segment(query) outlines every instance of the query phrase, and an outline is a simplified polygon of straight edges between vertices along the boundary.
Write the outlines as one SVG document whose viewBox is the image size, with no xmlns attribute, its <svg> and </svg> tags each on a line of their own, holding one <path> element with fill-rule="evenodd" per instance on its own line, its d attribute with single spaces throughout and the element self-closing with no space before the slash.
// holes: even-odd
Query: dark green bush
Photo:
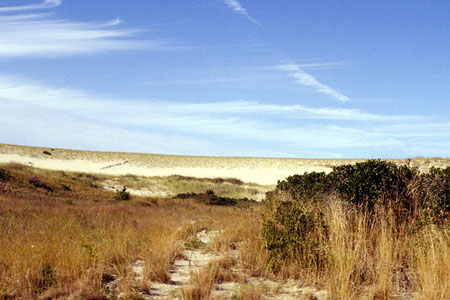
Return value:
<svg viewBox="0 0 450 300">
<path fill-rule="evenodd" d="M 422 223 L 441 223 L 450 221 L 450 166 L 444 169 L 432 167 L 428 174 L 422 175 L 419 184 L 418 189 L 420 192 L 420 196 L 423 200 L 423 208 L 424 214 L 419 221 Z"/>
<path fill-rule="evenodd" d="M 342 200 L 352 203 L 366 211 L 372 213 L 377 204 L 381 205 L 385 207 L 389 206 L 394 209 L 397 215 L 400 215 L 406 211 L 409 212 L 413 209 L 413 202 L 408 192 L 408 188 L 415 177 L 419 175 L 418 171 L 405 165 L 399 167 L 393 163 L 380 160 L 369 160 L 365 162 L 349 165 L 334 167 L 330 175 L 336 183 L 336 189 Z"/>
<path fill-rule="evenodd" d="M 266 247 L 269 251 L 270 260 L 269 263 L 272 269 L 277 270 L 282 263 L 296 262 L 301 264 L 306 267 L 322 268 L 326 262 L 326 251 L 325 244 L 323 240 L 326 235 L 327 227 L 325 223 L 323 214 L 315 207 L 309 207 L 301 202 L 294 200 L 288 196 L 277 197 L 273 194 L 265 201 L 266 209 L 264 215 L 263 229 L 262 232 Z"/>
<path fill-rule="evenodd" d="M 398 166 L 393 163 L 380 160 L 368 160 L 368 161 L 351 165 L 335 166 L 330 174 L 313 172 L 300 175 L 294 175 L 287 178 L 277 184 L 277 190 L 289 192 L 293 198 L 299 201 L 307 201 L 312 200 L 316 202 L 323 202 L 332 197 L 338 196 L 340 199 L 353 204 L 360 209 L 372 214 L 376 206 L 389 207 L 393 209 L 398 216 L 410 213 L 416 206 L 417 197 L 410 192 L 411 183 L 420 178 L 417 169 L 406 166 Z"/>
<path fill-rule="evenodd" d="M 10 172 L 9 171 L 2 168 L 0 168 L 0 181 L 6 182 L 10 180 L 11 178 Z"/>
<path fill-rule="evenodd" d="M 313 172 L 309 173 L 306 173 L 302 175 L 295 175 L 287 177 L 284 181 L 278 182 L 277 187 L 278 190 L 287 191 L 291 194 L 294 199 L 319 199 L 331 194 L 334 189 L 335 183 L 330 175 L 323 172 Z"/>
<path fill-rule="evenodd" d="M 430 171 L 433 180 L 431 184 L 431 188 L 435 196 L 431 199 L 429 199 L 431 205 L 441 210 L 448 212 L 450 211 L 450 167 L 444 169 L 436 168 L 432 168 Z"/>
<path fill-rule="evenodd" d="M 217 195 L 211 190 L 207 190 L 206 193 L 182 193 L 175 196 L 174 199 L 192 199 L 198 202 L 209 205 L 230 206 L 245 207 L 253 203 L 256 203 L 256 201 L 246 198 L 242 198 L 238 199 L 234 198 L 222 197 Z"/>
<path fill-rule="evenodd" d="M 130 194 L 126 189 L 126 187 L 123 187 L 123 189 L 116 192 L 115 199 L 119 201 L 126 201 L 131 199 L 131 195 Z"/>
<path fill-rule="evenodd" d="M 29 183 L 36 188 L 40 188 L 46 190 L 50 192 L 53 192 L 54 190 L 53 188 L 41 180 L 39 177 L 34 176 L 30 178 Z"/>
</svg>

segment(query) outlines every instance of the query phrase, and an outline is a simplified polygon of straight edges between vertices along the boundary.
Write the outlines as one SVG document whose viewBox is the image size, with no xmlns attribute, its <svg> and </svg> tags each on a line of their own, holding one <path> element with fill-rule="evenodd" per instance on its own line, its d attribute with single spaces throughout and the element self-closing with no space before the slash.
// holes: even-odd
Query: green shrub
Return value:
<svg viewBox="0 0 450 300">
<path fill-rule="evenodd" d="M 330 175 L 336 183 L 336 189 L 343 200 L 352 203 L 370 213 L 373 213 L 375 206 L 379 204 L 385 207 L 389 206 L 394 209 L 395 213 L 399 216 L 405 212 L 410 212 L 413 208 L 413 202 L 408 191 L 408 187 L 415 177 L 419 174 L 417 169 L 406 166 L 398 166 L 393 163 L 380 160 L 369 160 L 362 163 L 358 163 L 354 165 L 346 165 L 333 168 L 333 172 Z"/>
<path fill-rule="evenodd" d="M 419 197 L 411 192 L 410 187 L 419 177 L 417 169 L 406 166 L 398 166 L 393 163 L 380 160 L 369 160 L 362 163 L 358 163 L 354 165 L 346 165 L 334 167 L 332 172 L 329 174 L 314 172 L 290 176 L 277 184 L 277 190 L 289 192 L 293 199 L 300 201 L 306 201 L 323 202 L 333 196 L 338 196 L 343 200 L 353 204 L 360 209 L 371 214 L 373 213 L 377 205 L 381 207 L 392 208 L 397 216 L 401 217 L 412 212 L 415 208 Z"/>
<path fill-rule="evenodd" d="M 130 194 L 126 189 L 126 187 L 123 187 L 123 189 L 116 192 L 115 199 L 119 201 L 126 201 L 131 199 L 131 195 Z"/>
<path fill-rule="evenodd" d="M 263 227 L 262 232 L 266 248 L 269 252 L 269 264 L 272 269 L 276 270 L 283 264 L 291 262 L 299 263 L 305 267 L 322 268 L 326 262 L 326 249 L 324 239 L 326 237 L 327 227 L 325 223 L 323 214 L 315 207 L 309 207 L 303 203 L 281 193 L 278 196 L 273 194 L 269 195 L 270 198 L 265 201 L 265 211 L 263 219 Z"/>
<path fill-rule="evenodd" d="M 229 206 L 246 207 L 252 204 L 257 202 L 246 198 L 235 199 L 237 198 L 222 197 L 217 195 L 211 190 L 207 190 L 206 193 L 185 193 L 177 194 L 173 199 L 192 199 L 198 202 L 208 205 Z"/>
<path fill-rule="evenodd" d="M 285 181 L 279 181 L 277 185 L 277 189 L 283 191 L 288 191 L 294 199 L 321 199 L 330 194 L 334 189 L 335 184 L 332 177 L 323 172 L 313 172 L 309 173 L 306 173 L 302 175 L 295 175 L 287 177 Z"/>
<path fill-rule="evenodd" d="M 314 172 L 291 176 L 277 184 L 276 190 L 266 194 L 265 207 L 262 232 L 266 247 L 269 252 L 271 266 L 276 269 L 281 263 L 292 261 L 308 267 L 321 267 L 325 265 L 327 260 L 326 246 L 327 229 L 322 212 L 331 197 L 337 197 L 371 216 L 375 216 L 376 207 L 391 209 L 399 221 L 405 220 L 404 216 L 409 216 L 415 208 L 414 200 L 418 199 L 415 194 L 411 192 L 411 184 L 416 182 L 419 177 L 419 173 L 416 169 L 405 166 L 398 167 L 394 164 L 380 160 L 369 160 L 362 163 L 335 167 L 330 174 Z M 369 217 L 369 222 L 376 219 Z"/>
<path fill-rule="evenodd" d="M 450 166 L 444 169 L 432 167 L 430 170 L 429 174 L 425 174 L 421 176 L 421 180 L 419 184 L 420 196 L 423 200 L 424 203 L 423 208 L 424 213 L 422 217 L 419 221 L 421 223 L 441 223 L 450 221 Z"/>
<path fill-rule="evenodd" d="M 10 180 L 11 178 L 10 172 L 9 171 L 2 168 L 0 168 L 0 181 L 6 182 Z"/>
</svg>

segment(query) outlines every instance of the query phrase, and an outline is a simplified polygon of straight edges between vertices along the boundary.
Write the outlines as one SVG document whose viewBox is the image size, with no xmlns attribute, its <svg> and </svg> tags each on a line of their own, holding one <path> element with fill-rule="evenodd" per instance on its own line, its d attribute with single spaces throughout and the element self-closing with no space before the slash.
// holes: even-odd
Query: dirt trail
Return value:
<svg viewBox="0 0 450 300">
<path fill-rule="evenodd" d="M 150 282 L 150 293 L 141 295 L 145 299 L 181 299 L 180 293 L 180 289 L 188 286 L 192 274 L 194 274 L 204 268 L 212 261 L 225 257 L 227 254 L 215 255 L 209 252 L 203 252 L 214 237 L 221 232 L 215 231 L 204 231 L 197 232 L 196 237 L 203 243 L 204 247 L 184 250 L 182 254 L 182 258 L 175 261 L 170 270 L 170 283 L 166 283 Z M 263 299 L 309 299 L 324 300 L 328 297 L 326 291 L 321 290 L 308 286 L 303 287 L 298 281 L 290 280 L 281 283 L 260 278 L 251 277 L 245 279 L 245 284 L 264 291 L 264 295 Z M 239 292 L 243 282 L 227 282 L 214 285 L 211 295 L 211 299 L 235 299 Z M 135 282 L 141 282 L 144 278 L 144 261 L 138 260 L 132 266 L 135 276 Z M 232 255 L 237 258 L 239 251 L 234 249 Z M 242 275 L 242 271 L 237 267 L 234 271 Z"/>
<path fill-rule="evenodd" d="M 182 254 L 182 258 L 175 261 L 170 271 L 170 283 L 168 284 L 153 282 L 151 284 L 151 294 L 146 296 L 146 299 L 165 299 L 173 297 L 176 300 L 179 296 L 179 289 L 185 286 L 189 283 L 192 274 L 199 271 L 202 268 L 207 266 L 212 260 L 220 258 L 221 256 L 210 254 L 212 253 L 204 253 L 202 248 L 197 248 L 192 250 L 190 249 L 184 250 Z M 197 238 L 205 245 L 209 244 L 212 239 L 219 232 L 215 231 L 206 232 L 204 229 L 196 234 Z M 137 277 L 143 277 L 142 273 L 143 269 L 136 266 L 134 269 Z"/>
</svg>

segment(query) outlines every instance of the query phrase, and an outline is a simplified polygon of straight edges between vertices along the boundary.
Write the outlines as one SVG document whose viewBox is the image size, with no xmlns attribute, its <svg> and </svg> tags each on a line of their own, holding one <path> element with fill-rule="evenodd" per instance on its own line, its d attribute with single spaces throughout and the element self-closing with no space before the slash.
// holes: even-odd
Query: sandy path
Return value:
<svg viewBox="0 0 450 300">
<path fill-rule="evenodd" d="M 189 250 L 185 250 L 183 253 L 184 258 L 175 261 L 170 270 L 170 284 L 150 282 L 151 290 L 150 294 L 142 294 L 143 299 L 180 299 L 180 289 L 188 286 L 192 275 L 204 268 L 210 263 L 215 260 L 225 257 L 227 254 L 214 255 L 209 252 L 202 252 L 205 247 Z M 297 280 L 289 280 L 283 283 L 260 278 L 251 277 L 246 279 L 247 283 L 257 288 L 263 286 L 269 290 L 265 292 L 264 299 L 271 299 L 276 300 L 291 299 L 304 300 L 308 299 L 325 300 L 327 297 L 327 292 L 310 286 L 302 286 Z M 215 284 L 212 290 L 211 299 L 233 299 L 238 295 L 242 282 L 225 282 L 220 284 Z M 197 238 L 206 246 L 210 243 L 213 238 L 221 232 L 214 231 L 206 231 L 204 230 L 197 233 Z M 143 281 L 144 261 L 140 260 L 132 265 L 135 275 L 136 282 Z M 235 272 L 240 273 L 243 271 L 235 267 Z M 234 250 L 234 256 L 238 256 L 238 250 Z"/>
<path fill-rule="evenodd" d="M 144 299 L 165 299 L 173 297 L 174 299 L 178 299 L 179 289 L 188 285 L 192 274 L 207 266 L 212 260 L 220 258 L 221 256 L 214 255 L 210 253 L 203 253 L 201 249 L 194 249 L 192 250 L 188 249 L 183 251 L 183 258 L 176 260 L 170 270 L 170 283 L 166 284 L 164 283 L 152 282 L 150 283 L 151 291 L 149 295 L 143 294 Z M 135 273 L 135 280 L 138 282 L 143 280 L 144 276 L 143 274 L 144 270 L 144 261 L 138 259 L 132 266 Z M 218 232 L 212 231 L 206 232 L 204 229 L 196 234 L 197 238 L 204 244 L 207 245 Z"/>
</svg>

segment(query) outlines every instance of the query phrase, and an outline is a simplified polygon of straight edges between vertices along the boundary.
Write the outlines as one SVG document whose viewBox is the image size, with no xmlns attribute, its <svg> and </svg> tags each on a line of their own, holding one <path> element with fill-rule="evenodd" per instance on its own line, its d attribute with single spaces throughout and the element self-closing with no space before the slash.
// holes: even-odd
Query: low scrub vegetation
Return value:
<svg viewBox="0 0 450 300">
<path fill-rule="evenodd" d="M 370 160 L 363 163 L 335 167 L 331 173 L 310 173 L 292 176 L 278 183 L 276 190 L 267 194 L 262 229 L 265 247 L 268 252 L 269 264 L 275 274 L 282 277 L 306 277 L 327 287 L 331 299 L 359 299 L 364 296 L 373 299 L 399 299 L 412 297 L 422 299 L 450 299 L 450 273 L 449 269 L 450 245 L 450 212 L 449 199 L 450 169 L 432 169 L 426 174 L 420 174 L 416 169 L 405 165 L 400 166 L 380 160 Z"/>
<path fill-rule="evenodd" d="M 131 195 L 130 194 L 126 189 L 126 187 L 121 188 L 123 189 L 117 191 L 115 197 L 116 200 L 121 201 L 127 201 L 131 199 Z"/>
<path fill-rule="evenodd" d="M 2 168 L 0 168 L 0 181 L 5 181 L 3 182 L 9 181 L 10 177 L 10 175 L 9 171 Z"/>
<path fill-rule="evenodd" d="M 268 190 L 268 187 L 248 183 L 244 184 L 241 180 L 234 178 L 200 178 L 176 175 L 164 177 L 153 177 L 137 176 L 129 174 L 122 176 L 115 176 L 100 174 L 96 174 L 68 173 L 73 179 L 81 182 L 89 187 L 108 187 L 112 190 L 116 190 L 123 187 L 127 187 L 128 191 L 136 191 L 140 194 L 146 194 L 156 196 L 172 197 L 178 194 L 185 193 L 202 193 L 207 190 L 214 190 L 214 193 L 222 197 L 233 198 L 238 198 L 261 199 Z"/>
<path fill-rule="evenodd" d="M 184 193 L 176 195 L 173 199 L 191 199 L 201 203 L 210 205 L 227 206 L 236 206 L 241 207 L 250 205 L 252 203 L 256 203 L 256 201 L 245 198 L 238 199 L 218 196 L 212 190 L 208 190 L 204 193 Z"/>
</svg>

